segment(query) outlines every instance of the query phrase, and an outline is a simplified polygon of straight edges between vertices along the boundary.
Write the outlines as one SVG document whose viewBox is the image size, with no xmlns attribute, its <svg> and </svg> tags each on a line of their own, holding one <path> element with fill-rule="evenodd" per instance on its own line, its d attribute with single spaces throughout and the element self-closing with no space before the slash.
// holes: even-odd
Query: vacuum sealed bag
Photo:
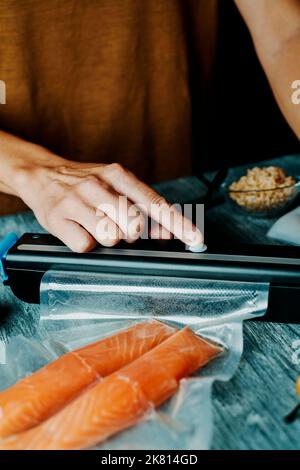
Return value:
<svg viewBox="0 0 300 470">
<path fill-rule="evenodd" d="M 264 284 L 165 277 L 52 271 L 45 275 L 41 288 L 41 315 L 39 328 L 35 338 L 17 337 L 6 346 L 6 365 L 0 366 L 0 445 L 0 449 L 92 448 L 103 449 L 209 449 L 212 440 L 213 424 L 211 391 L 214 380 L 229 380 L 237 368 L 243 349 L 242 321 L 260 316 L 266 312 L 268 297 L 268 285 Z"/>
</svg>

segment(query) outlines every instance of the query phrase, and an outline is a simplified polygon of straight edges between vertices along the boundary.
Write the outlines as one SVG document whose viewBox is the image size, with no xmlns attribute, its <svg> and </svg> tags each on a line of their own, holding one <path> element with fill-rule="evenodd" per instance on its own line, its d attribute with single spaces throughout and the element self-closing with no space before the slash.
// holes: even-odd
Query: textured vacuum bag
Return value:
<svg viewBox="0 0 300 470">
<path fill-rule="evenodd" d="M 41 314 L 39 328 L 34 338 L 17 337 L 6 347 L 6 366 L 0 366 L 0 388 L 4 388 L 68 351 L 78 348 L 142 321 L 156 319 L 178 328 L 188 325 L 193 331 L 208 339 L 220 344 L 225 349 L 223 353 L 192 377 L 181 381 L 178 392 L 161 407 L 148 413 L 138 424 L 99 445 L 97 449 L 207 449 L 212 445 L 213 423 L 211 390 L 214 380 L 226 381 L 231 378 L 239 364 L 243 347 L 242 325 L 244 320 L 261 316 L 266 312 L 268 297 L 268 284 L 203 280 L 166 277 L 51 271 L 44 276 L 41 288 Z"/>
</svg>

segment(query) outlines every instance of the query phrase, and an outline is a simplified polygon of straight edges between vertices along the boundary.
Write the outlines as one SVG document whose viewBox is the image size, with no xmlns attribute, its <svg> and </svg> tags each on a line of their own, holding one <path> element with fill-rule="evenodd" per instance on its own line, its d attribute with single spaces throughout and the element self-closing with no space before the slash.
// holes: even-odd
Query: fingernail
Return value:
<svg viewBox="0 0 300 470">
<path fill-rule="evenodd" d="M 190 246 L 199 246 L 203 245 L 203 238 L 202 233 L 198 230 L 189 232 L 186 238 L 186 243 Z"/>
</svg>

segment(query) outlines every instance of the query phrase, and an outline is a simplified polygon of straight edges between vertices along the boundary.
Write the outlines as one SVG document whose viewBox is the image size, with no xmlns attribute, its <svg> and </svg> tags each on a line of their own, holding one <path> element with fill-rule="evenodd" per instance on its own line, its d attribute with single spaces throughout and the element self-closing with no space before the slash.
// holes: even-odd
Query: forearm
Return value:
<svg viewBox="0 0 300 470">
<path fill-rule="evenodd" d="M 17 191 L 14 185 L 12 176 L 14 172 L 14 166 L 17 162 L 17 158 L 15 160 L 8 150 L 8 143 L 9 136 L 5 133 L 0 131 L 0 192 L 8 194 L 17 196 Z"/>
<path fill-rule="evenodd" d="M 0 192 L 21 197 L 21 193 L 27 188 L 22 188 L 22 177 L 25 172 L 28 173 L 29 168 L 30 169 L 34 170 L 40 167 L 50 167 L 64 162 L 65 160 L 49 152 L 41 147 L 18 138 L 0 130 Z"/>
<path fill-rule="evenodd" d="M 250 30 L 259 59 L 264 69 L 277 101 L 286 119 L 298 137 L 300 138 L 300 107 L 292 103 L 292 95 L 293 91 L 291 86 L 294 81 L 300 78 L 300 0 L 235 0 L 236 3 Z"/>
<path fill-rule="evenodd" d="M 0 193 L 4 193 L 9 195 L 13 195 L 15 196 L 17 195 L 15 190 L 14 190 L 8 186 L 1 182 L 0 183 Z"/>
</svg>

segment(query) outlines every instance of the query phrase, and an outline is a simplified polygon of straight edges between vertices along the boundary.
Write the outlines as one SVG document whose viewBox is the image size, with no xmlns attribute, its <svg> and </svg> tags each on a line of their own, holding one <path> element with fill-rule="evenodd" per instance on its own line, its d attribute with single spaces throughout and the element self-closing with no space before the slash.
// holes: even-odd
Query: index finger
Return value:
<svg viewBox="0 0 300 470">
<path fill-rule="evenodd" d="M 126 196 L 145 211 L 148 216 L 163 226 L 167 230 L 172 233 L 186 244 L 192 247 L 201 246 L 204 240 L 201 231 L 187 218 L 183 216 L 180 212 L 153 189 L 138 179 L 134 174 L 129 171 L 124 169 L 119 164 L 107 166 L 105 170 L 101 172 L 101 178 L 113 187 L 118 193 Z"/>
</svg>

